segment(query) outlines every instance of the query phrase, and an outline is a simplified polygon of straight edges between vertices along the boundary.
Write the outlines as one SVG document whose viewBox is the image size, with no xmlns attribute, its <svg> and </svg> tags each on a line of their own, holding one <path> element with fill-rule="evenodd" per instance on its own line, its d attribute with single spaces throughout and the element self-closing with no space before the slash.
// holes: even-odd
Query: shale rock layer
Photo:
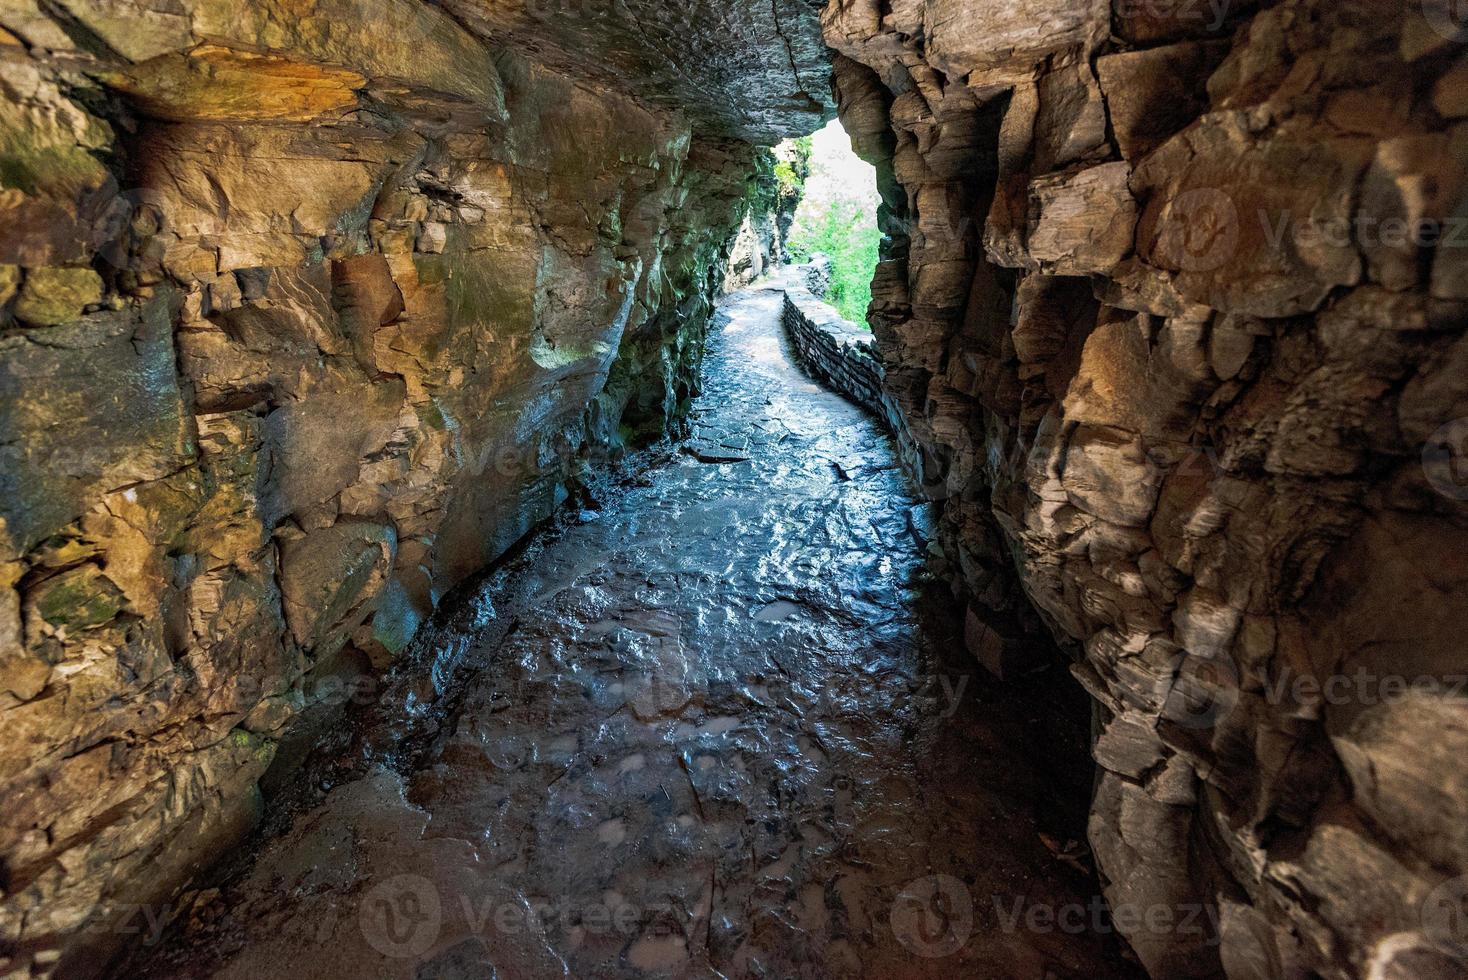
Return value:
<svg viewBox="0 0 1468 980">
<path fill-rule="evenodd" d="M 1119 926 L 1155 977 L 1462 976 L 1460 907 L 1468 865 L 1464 622 L 1468 615 L 1468 499 L 1456 464 L 1468 410 L 1468 343 L 1463 306 L 1465 119 L 1463 41 L 1446 5 L 1329 0 L 1220 4 L 1079 0 L 886 2 L 833 0 L 822 16 L 836 59 L 841 115 L 859 151 L 880 169 L 889 237 L 870 315 L 886 368 L 886 397 L 921 483 L 943 503 L 943 553 L 970 607 L 973 652 L 1000 670 L 1024 670 L 1037 632 L 1061 638 L 1098 707 L 1091 840 Z M 1217 930 L 1154 928 L 1203 907 Z"/>
</svg>

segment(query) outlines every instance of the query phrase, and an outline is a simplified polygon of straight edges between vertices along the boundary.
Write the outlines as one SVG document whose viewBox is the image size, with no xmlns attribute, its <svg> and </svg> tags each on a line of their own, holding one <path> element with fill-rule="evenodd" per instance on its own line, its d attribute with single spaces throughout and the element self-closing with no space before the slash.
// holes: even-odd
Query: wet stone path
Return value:
<svg viewBox="0 0 1468 980">
<path fill-rule="evenodd" d="M 643 477 L 593 519 L 565 530 L 528 565 L 528 598 L 516 629 L 493 644 L 491 669 L 477 673 L 422 766 L 406 776 L 385 770 L 342 786 L 263 849 L 250 872 L 226 890 L 213 925 L 191 941 L 209 954 L 163 957 L 150 974 L 239 978 L 861 977 L 1098 978 L 1135 975 L 1095 925 L 1094 882 L 1065 836 L 1080 836 L 1086 778 L 1082 757 L 1065 773 L 1048 768 L 1049 721 L 975 673 L 954 639 L 951 607 L 922 573 L 923 522 L 877 422 L 805 378 L 791 363 L 779 324 L 781 293 L 757 288 L 727 299 L 711 345 L 694 438 L 675 461 Z"/>
</svg>

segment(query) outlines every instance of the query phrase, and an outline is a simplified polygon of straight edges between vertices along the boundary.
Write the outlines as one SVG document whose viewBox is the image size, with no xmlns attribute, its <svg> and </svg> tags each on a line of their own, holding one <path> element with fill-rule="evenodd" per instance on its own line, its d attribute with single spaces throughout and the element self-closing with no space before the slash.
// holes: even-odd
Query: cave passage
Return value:
<svg viewBox="0 0 1468 980">
<path fill-rule="evenodd" d="M 241 977 L 990 976 L 1132 976 L 1094 924 L 1093 880 L 1076 856 L 1089 780 L 1081 731 L 1065 728 L 1066 705 L 1041 718 L 1040 699 L 1005 697 L 964 656 L 945 591 L 922 572 L 930 506 L 915 503 L 878 421 L 799 373 L 780 325 L 781 290 L 760 285 L 723 300 L 685 451 L 531 550 L 517 627 L 485 654 L 495 667 L 472 675 L 459 709 L 417 771 L 384 771 L 342 786 L 263 850 L 250 874 L 218 896 L 146 966 L 148 975 Z M 1020 927 L 1032 907 L 1075 910 L 1070 929 Z"/>
<path fill-rule="evenodd" d="M 1468 2 L 1432 0 L 0 0 L 0 980 L 658 977 L 1087 980 L 1144 971 L 1158 980 L 1466 980 L 1468 952 Z M 828 139 L 860 158 L 862 200 L 802 229 L 797 211 L 823 202 L 800 148 Z"/>
</svg>

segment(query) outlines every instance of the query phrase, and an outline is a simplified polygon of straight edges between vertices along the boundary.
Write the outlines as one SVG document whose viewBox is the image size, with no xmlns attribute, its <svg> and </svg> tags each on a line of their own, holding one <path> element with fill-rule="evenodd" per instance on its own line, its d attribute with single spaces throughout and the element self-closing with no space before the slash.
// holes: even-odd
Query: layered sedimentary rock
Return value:
<svg viewBox="0 0 1468 980">
<path fill-rule="evenodd" d="M 1462 624 L 1468 620 L 1468 509 L 1459 458 L 1468 404 L 1463 268 L 1468 146 L 1465 49 L 1448 5 L 1309 0 L 1221 5 L 1084 0 L 882 2 L 835 0 L 823 14 L 827 39 L 836 50 L 841 115 L 859 151 L 880 169 L 888 235 L 871 315 L 908 458 L 943 509 L 943 552 L 970 610 L 969 642 L 986 662 L 1022 669 L 1041 625 L 1074 653 L 1074 672 L 1096 699 L 1098 778 L 1090 838 L 1120 928 L 1156 977 L 1463 976 L 1468 728 Z"/>
<path fill-rule="evenodd" d="M 705 321 L 750 198 L 769 199 L 773 160 L 752 147 L 816 128 L 828 113 L 829 42 L 842 115 L 861 153 L 878 166 L 888 241 L 873 293 L 885 406 L 924 490 L 943 504 L 941 552 L 967 607 L 969 646 L 999 673 L 1026 669 L 1042 635 L 1061 639 L 1097 705 L 1092 843 L 1120 927 L 1154 976 L 1427 978 L 1463 970 L 1468 728 L 1459 627 L 1468 619 L 1468 489 L 1459 458 L 1467 428 L 1468 50 L 1452 3 L 1360 0 L 831 0 L 746 3 L 540 0 L 8 0 L 0 11 L 0 726 L 0 973 L 83 975 L 186 878 L 241 835 L 337 712 L 331 681 L 381 675 L 448 589 L 493 560 L 558 503 L 590 460 L 673 430 L 695 389 Z M 762 205 L 749 220 L 749 271 L 774 253 Z"/>
<path fill-rule="evenodd" d="M 125 926 L 248 829 L 261 807 L 260 779 L 282 783 L 342 702 L 322 697 L 334 679 L 380 676 L 449 589 L 493 560 L 561 502 L 587 462 L 672 431 L 696 387 L 706 319 L 761 165 L 748 139 L 800 134 L 826 115 L 818 23 L 802 3 L 766 4 L 746 21 L 710 19 L 701 43 L 719 54 L 692 88 L 652 99 L 660 75 L 623 76 L 650 59 L 659 37 L 603 34 L 575 64 L 529 34 L 512 50 L 493 23 L 510 5 L 425 4 L 410 0 L 38 4 L 14 0 L 0 9 L 0 725 L 0 787 L 0 973 L 81 975 L 129 934 Z"/>
<path fill-rule="evenodd" d="M 760 0 L 732 3 L 722 0 L 444 0 L 442 7 L 477 34 L 533 53 L 536 60 L 574 75 L 591 78 L 692 118 L 700 131 L 738 137 L 764 147 L 817 129 L 830 117 L 830 62 L 816 18 L 825 0 Z"/>
<path fill-rule="evenodd" d="M 739 289 L 773 272 L 791 258 L 786 247 L 798 208 L 804 196 L 804 186 L 810 172 L 810 148 L 808 140 L 785 140 L 771 150 L 765 150 L 757 155 L 758 170 L 756 189 L 731 251 L 724 286 L 727 291 Z"/>
</svg>

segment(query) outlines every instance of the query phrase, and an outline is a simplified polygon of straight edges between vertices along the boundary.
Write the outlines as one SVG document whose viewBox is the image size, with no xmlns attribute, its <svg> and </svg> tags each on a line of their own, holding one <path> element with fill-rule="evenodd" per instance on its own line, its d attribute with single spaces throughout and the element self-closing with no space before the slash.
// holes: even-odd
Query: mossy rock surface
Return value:
<svg viewBox="0 0 1468 980">
<path fill-rule="evenodd" d="M 48 625 L 71 632 L 95 628 L 114 620 L 124 607 L 126 599 L 113 583 L 93 564 L 66 571 L 48 580 L 38 588 L 33 600 L 35 610 Z"/>
<path fill-rule="evenodd" d="M 103 282 L 96 272 L 88 268 L 42 268 L 29 270 L 13 308 L 14 315 L 19 319 L 34 326 L 50 326 L 75 321 L 83 315 L 86 307 L 100 302 L 103 296 Z M 0 282 L 0 296 L 4 293 L 3 282 Z"/>
</svg>

